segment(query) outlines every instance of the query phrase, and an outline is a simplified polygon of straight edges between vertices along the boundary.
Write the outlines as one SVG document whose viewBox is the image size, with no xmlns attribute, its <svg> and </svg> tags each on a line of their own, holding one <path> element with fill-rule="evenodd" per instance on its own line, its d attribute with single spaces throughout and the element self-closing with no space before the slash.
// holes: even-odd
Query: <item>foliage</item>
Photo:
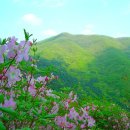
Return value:
<svg viewBox="0 0 130 130">
<path fill-rule="evenodd" d="M 30 129 L 58 129 L 62 128 L 71 129 L 78 129 L 81 127 L 85 128 L 89 128 L 94 127 L 95 121 L 89 114 L 89 112 L 86 112 L 85 109 L 75 104 L 78 104 L 77 100 L 77 96 L 70 91 L 69 95 L 53 92 L 53 90 L 49 89 L 47 86 L 51 81 L 59 77 L 53 75 L 53 73 L 50 74 L 46 73 L 48 75 L 39 76 L 39 70 L 36 65 L 37 60 L 35 54 L 36 50 L 36 40 L 33 40 L 33 42 L 29 41 L 31 35 L 24 30 L 25 40 L 18 43 L 16 37 L 11 37 L 3 40 L 0 46 L 0 62 L 1 66 L 0 71 L 0 104 L 1 102 L 0 109 L 0 113 L 1 111 L 0 118 L 1 120 L 0 125 L 1 129 Z M 32 51 L 33 57 L 29 56 L 29 51 Z"/>
<path fill-rule="evenodd" d="M 123 129 L 129 129 L 129 120 L 128 116 L 126 112 L 117 107 L 114 107 L 110 105 L 108 107 L 95 104 L 90 103 L 85 100 L 78 99 L 76 94 L 69 88 L 65 87 L 59 92 L 53 90 L 48 87 L 48 84 L 51 84 L 52 81 L 58 79 L 58 76 L 54 76 L 53 73 L 49 74 L 50 68 L 46 72 L 42 70 L 38 69 L 36 64 L 37 62 L 36 50 L 37 50 L 36 44 L 36 40 L 33 40 L 33 42 L 29 41 L 31 35 L 24 30 L 25 40 L 18 43 L 16 37 L 11 37 L 2 41 L 0 47 L 0 93 L 0 129 L 2 130 L 6 129 L 10 130 L 14 129 L 21 130 L 40 129 L 49 130 L 59 129 L 64 129 L 68 130 L 69 129 L 74 130 L 84 129 L 109 128 L 122 130 Z M 29 52 L 34 55 L 29 57 Z M 118 116 L 116 115 L 121 114 Z"/>
<path fill-rule="evenodd" d="M 59 78 L 58 82 L 54 82 L 54 85 L 51 86 L 52 89 L 56 85 L 55 90 L 58 86 L 59 89 L 62 86 L 73 87 L 77 90 L 78 87 L 81 86 L 83 90 L 90 96 L 96 98 L 100 98 L 105 97 L 109 101 L 119 105 L 124 109 L 130 111 L 130 105 L 129 101 L 130 97 L 130 88 L 129 90 L 130 82 L 130 44 L 130 38 L 120 38 L 118 39 L 106 36 L 98 35 L 72 35 L 67 33 L 63 33 L 43 41 L 40 41 L 37 46 L 38 48 L 37 54 L 40 56 L 39 63 L 37 63 L 41 66 L 51 64 L 57 69 L 52 71 L 57 74 Z M 76 92 L 80 95 L 80 90 Z"/>
</svg>

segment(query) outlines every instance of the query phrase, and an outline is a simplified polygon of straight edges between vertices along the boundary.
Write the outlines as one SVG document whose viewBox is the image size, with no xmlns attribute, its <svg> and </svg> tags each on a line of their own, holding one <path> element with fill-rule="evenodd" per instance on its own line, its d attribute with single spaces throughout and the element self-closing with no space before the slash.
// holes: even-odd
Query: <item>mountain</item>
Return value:
<svg viewBox="0 0 130 130">
<path fill-rule="evenodd" d="M 62 33 L 58 35 L 39 42 L 38 45 L 38 54 L 40 58 L 39 66 L 44 67 L 50 65 L 52 65 L 57 69 L 53 72 L 59 76 L 59 81 L 54 82 L 53 87 L 57 89 L 64 87 L 69 87 L 73 88 L 76 92 L 80 94 L 82 90 L 88 95 L 94 98 L 98 98 L 100 99 L 104 98 L 115 103 L 119 105 L 123 108 L 130 110 L 130 38 L 115 38 L 107 36 L 101 35 L 74 35 L 67 33 Z"/>
</svg>

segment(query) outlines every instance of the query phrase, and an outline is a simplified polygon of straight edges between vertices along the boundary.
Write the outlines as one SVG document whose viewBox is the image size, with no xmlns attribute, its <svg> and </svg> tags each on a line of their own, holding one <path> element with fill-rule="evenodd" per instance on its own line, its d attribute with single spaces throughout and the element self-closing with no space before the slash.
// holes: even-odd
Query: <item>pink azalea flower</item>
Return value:
<svg viewBox="0 0 130 130">
<path fill-rule="evenodd" d="M 75 130 L 76 127 L 77 126 L 72 123 L 66 122 L 66 128 L 73 130 Z"/>
<path fill-rule="evenodd" d="M 15 37 L 11 37 L 13 38 L 10 38 L 10 40 L 7 44 L 8 50 L 7 56 L 10 60 L 10 58 L 14 58 L 17 52 L 18 48 L 16 44 L 17 39 Z"/>
<path fill-rule="evenodd" d="M 14 50 L 10 50 L 7 55 L 8 58 L 11 59 L 15 57 L 16 55 L 16 51 Z"/>
<path fill-rule="evenodd" d="M 29 59 L 29 55 L 28 55 L 30 47 L 27 41 L 27 44 L 25 41 L 21 41 L 19 45 L 18 46 L 19 50 L 17 52 L 18 56 L 17 54 L 16 61 L 18 62 L 22 61 L 24 59 L 26 61 L 30 60 Z"/>
<path fill-rule="evenodd" d="M 7 45 L 5 43 L 4 45 L 0 46 L 0 54 L 4 54 L 7 50 Z"/>
<path fill-rule="evenodd" d="M 49 79 L 46 75 L 45 80 L 46 81 L 50 80 Z"/>
<path fill-rule="evenodd" d="M 40 92 L 44 92 L 45 90 L 44 86 L 42 86 L 39 90 Z"/>
<path fill-rule="evenodd" d="M 95 122 L 95 120 L 91 117 L 89 115 L 88 122 L 88 126 L 90 127 L 94 126 Z"/>
<path fill-rule="evenodd" d="M 13 99 L 12 96 L 9 100 L 5 100 L 3 106 L 4 107 L 11 107 L 16 108 L 16 104 Z"/>
<path fill-rule="evenodd" d="M 8 38 L 10 42 L 11 42 L 15 43 L 18 39 L 14 36 Z"/>
<path fill-rule="evenodd" d="M 0 63 L 3 63 L 4 61 L 3 55 L 6 51 L 7 50 L 7 46 L 6 45 L 2 45 L 1 47 L 0 45 Z"/>
<path fill-rule="evenodd" d="M 68 109 L 69 107 L 69 105 L 67 101 L 66 101 L 64 105 L 65 109 Z"/>
<path fill-rule="evenodd" d="M 71 123 L 66 121 L 66 115 L 62 117 L 61 116 L 57 116 L 55 119 L 56 124 L 62 128 L 66 128 L 71 130 L 75 130 L 76 126 L 75 124 Z"/>
<path fill-rule="evenodd" d="M 54 98 L 58 98 L 60 97 L 52 93 L 54 91 L 50 89 L 48 90 L 46 90 L 46 95 Z"/>
<path fill-rule="evenodd" d="M 46 77 L 48 76 L 41 77 L 43 76 L 39 76 L 37 79 L 38 82 L 40 83 L 44 83 L 46 81 Z"/>
<path fill-rule="evenodd" d="M 3 56 L 0 52 L 0 63 L 3 63 L 4 61 Z"/>
<path fill-rule="evenodd" d="M 32 96 L 35 96 L 36 94 L 36 90 L 34 86 L 35 85 L 30 85 L 28 89 L 28 90 Z"/>
<path fill-rule="evenodd" d="M 88 106 L 87 105 L 84 109 L 87 111 L 89 111 L 90 107 Z"/>
<path fill-rule="evenodd" d="M 29 74 L 29 75 L 26 76 L 27 80 L 29 85 L 34 85 L 35 84 L 35 80 L 34 77 Z"/>
<path fill-rule="evenodd" d="M 77 101 L 77 95 L 74 95 L 74 99 L 71 101 L 73 102 Z"/>
<path fill-rule="evenodd" d="M 74 107 L 70 109 L 70 114 L 69 112 L 68 116 L 70 119 L 74 119 L 77 120 L 79 116 L 79 114 L 75 111 Z"/>
<path fill-rule="evenodd" d="M 62 128 L 65 128 L 66 126 L 67 121 L 66 120 L 66 116 L 62 117 L 61 116 L 57 116 L 55 119 L 56 124 Z"/>
<path fill-rule="evenodd" d="M 0 93 L 3 93 L 5 91 L 2 89 L 0 89 Z"/>
<path fill-rule="evenodd" d="M 9 70 L 7 71 L 5 75 L 8 79 L 8 85 L 10 86 L 14 84 L 18 81 L 20 81 L 20 70 L 13 66 L 10 66 Z"/>
<path fill-rule="evenodd" d="M 52 108 L 50 113 L 52 114 L 56 114 L 59 110 L 59 106 L 56 102 L 55 104 Z"/>
<path fill-rule="evenodd" d="M 84 110 L 82 107 L 81 109 L 83 112 L 82 118 L 83 118 L 87 119 L 89 116 L 87 111 L 85 110 L 87 110 L 85 106 Z"/>
<path fill-rule="evenodd" d="M 80 128 L 85 129 L 86 128 L 86 124 L 81 124 Z"/>
</svg>

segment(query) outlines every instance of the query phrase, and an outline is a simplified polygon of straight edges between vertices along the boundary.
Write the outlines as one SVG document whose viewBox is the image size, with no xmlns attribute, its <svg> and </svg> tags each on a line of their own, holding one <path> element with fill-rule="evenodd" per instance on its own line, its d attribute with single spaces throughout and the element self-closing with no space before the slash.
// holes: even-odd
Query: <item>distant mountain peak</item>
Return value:
<svg viewBox="0 0 130 130">
<path fill-rule="evenodd" d="M 73 37 L 71 36 L 75 36 L 71 34 L 66 32 L 63 32 L 51 38 L 52 40 L 57 39 L 63 39 L 61 38 L 65 39 L 68 38 L 66 39 L 71 38 Z"/>
<path fill-rule="evenodd" d="M 72 34 L 65 32 L 60 33 L 58 36 L 68 36 L 72 35 Z"/>
<path fill-rule="evenodd" d="M 58 35 L 56 36 L 59 37 L 68 37 L 72 36 L 72 34 L 65 32 L 63 32 Z"/>
</svg>

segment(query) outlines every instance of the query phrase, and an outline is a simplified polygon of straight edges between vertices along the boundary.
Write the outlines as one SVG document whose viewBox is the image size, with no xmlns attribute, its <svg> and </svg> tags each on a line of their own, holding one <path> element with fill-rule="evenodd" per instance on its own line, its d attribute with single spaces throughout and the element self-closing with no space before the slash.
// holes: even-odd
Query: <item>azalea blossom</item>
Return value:
<svg viewBox="0 0 130 130">
<path fill-rule="evenodd" d="M 66 122 L 66 128 L 70 129 L 71 130 L 75 130 L 76 126 L 74 123 Z"/>
<path fill-rule="evenodd" d="M 71 123 L 66 120 L 67 115 L 63 116 L 62 118 L 62 116 L 58 116 L 55 118 L 55 122 L 58 126 L 62 128 L 66 128 L 71 130 L 75 130 L 76 126 L 74 123 Z"/>
<path fill-rule="evenodd" d="M 5 100 L 3 106 L 4 107 L 11 107 L 15 108 L 16 107 L 16 103 L 14 101 L 12 97 L 8 100 Z"/>
<path fill-rule="evenodd" d="M 30 60 L 29 59 L 29 55 L 28 55 L 30 47 L 30 46 L 29 42 L 23 41 L 22 40 L 18 46 L 18 50 L 19 49 L 17 52 L 17 54 L 16 61 L 19 62 L 23 60 L 24 59 L 26 61 Z"/>
<path fill-rule="evenodd" d="M 86 128 L 86 124 L 81 124 L 80 128 L 85 129 Z"/>
<path fill-rule="evenodd" d="M 86 112 L 86 106 L 85 108 L 81 108 L 81 109 L 83 112 L 82 118 L 86 119 L 87 118 L 89 117 L 88 112 L 87 110 Z"/>
<path fill-rule="evenodd" d="M 44 92 L 45 91 L 45 87 L 43 85 L 39 90 L 40 92 Z"/>
<path fill-rule="evenodd" d="M 85 122 L 85 119 L 88 123 L 87 126 L 91 127 L 95 125 L 95 121 L 90 115 L 89 117 L 87 110 L 88 112 L 89 107 L 88 106 L 84 108 L 81 108 L 81 109 L 83 112 L 82 118 L 83 118 Z"/>
<path fill-rule="evenodd" d="M 35 96 L 36 92 L 36 90 L 34 86 L 35 85 L 30 85 L 28 89 L 28 90 L 32 96 Z"/>
<path fill-rule="evenodd" d="M 52 114 L 56 114 L 59 110 L 59 106 L 56 102 L 55 104 L 52 108 L 50 113 Z"/>
<path fill-rule="evenodd" d="M 95 122 L 95 120 L 90 116 L 89 115 L 88 122 L 88 126 L 90 127 L 94 126 Z"/>
<path fill-rule="evenodd" d="M 74 107 L 70 109 L 70 113 L 68 115 L 69 118 L 72 119 L 77 120 L 79 116 L 79 114 L 75 111 Z"/>
<path fill-rule="evenodd" d="M 35 80 L 34 77 L 30 74 L 29 73 L 26 77 L 29 85 L 34 85 L 35 84 Z"/>
<path fill-rule="evenodd" d="M 4 61 L 3 55 L 6 51 L 7 50 L 7 46 L 6 45 L 2 45 L 1 47 L 0 45 L 0 63 L 3 63 Z"/>
<path fill-rule="evenodd" d="M 8 69 L 6 73 L 5 74 L 5 75 L 8 79 L 8 85 L 10 86 L 14 84 L 18 81 L 20 81 L 20 70 L 18 69 L 14 66 L 10 66 L 9 71 Z"/>
<path fill-rule="evenodd" d="M 64 103 L 65 110 L 66 109 L 70 108 L 69 107 L 69 105 L 67 101 Z"/>
<path fill-rule="evenodd" d="M 10 59 L 15 57 L 17 53 L 18 47 L 16 44 L 17 39 L 15 37 L 11 37 L 13 38 L 10 38 L 9 42 L 7 44 L 8 50 L 7 57 Z"/>
<path fill-rule="evenodd" d="M 0 63 L 3 63 L 4 61 L 3 56 L 0 52 Z"/>
<path fill-rule="evenodd" d="M 58 98 L 60 97 L 52 93 L 54 91 L 50 89 L 48 90 L 46 90 L 46 95 L 54 98 Z"/>
<path fill-rule="evenodd" d="M 43 76 L 39 76 L 37 79 L 38 82 L 41 83 L 45 83 L 46 81 L 46 77 L 48 76 L 41 77 Z"/>
<path fill-rule="evenodd" d="M 62 116 L 57 116 L 55 119 L 55 123 L 62 128 L 65 128 L 66 126 L 67 121 L 66 120 L 66 116 L 60 117 Z"/>
</svg>

